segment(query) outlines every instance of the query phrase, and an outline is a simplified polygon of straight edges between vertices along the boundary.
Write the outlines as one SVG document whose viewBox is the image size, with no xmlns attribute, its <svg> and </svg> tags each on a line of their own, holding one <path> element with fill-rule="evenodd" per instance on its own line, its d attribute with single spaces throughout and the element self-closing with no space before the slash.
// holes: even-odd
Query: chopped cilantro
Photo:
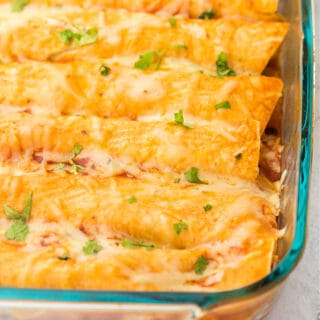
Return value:
<svg viewBox="0 0 320 320">
<path fill-rule="evenodd" d="M 12 0 L 11 7 L 12 12 L 19 12 L 23 11 L 24 7 L 28 5 L 30 1 L 28 0 Z"/>
<path fill-rule="evenodd" d="M 183 112 L 184 111 L 180 110 L 176 113 L 174 113 L 175 121 L 175 123 L 183 126 L 189 128 L 193 128 L 193 125 L 191 124 L 185 123 L 184 120 Z"/>
<path fill-rule="evenodd" d="M 182 232 L 181 231 L 185 230 L 186 231 L 188 230 L 188 226 L 184 221 L 180 220 L 179 223 L 173 224 L 174 229 L 176 234 L 178 235 Z"/>
<path fill-rule="evenodd" d="M 69 29 L 64 29 L 66 30 L 57 33 L 57 37 L 64 43 L 67 45 L 70 45 L 72 43 L 74 36 L 74 35 L 73 31 Z"/>
<path fill-rule="evenodd" d="M 138 242 L 128 239 L 124 239 L 122 242 L 122 246 L 125 248 L 133 249 L 140 248 L 144 248 L 148 250 L 153 249 L 156 247 L 153 245 L 144 244 L 144 242 L 142 241 Z"/>
<path fill-rule="evenodd" d="M 199 179 L 199 169 L 195 167 L 193 167 L 184 173 L 184 175 L 187 181 L 191 183 L 202 184 L 207 184 L 207 183 Z"/>
<path fill-rule="evenodd" d="M 81 29 L 77 28 L 78 32 L 76 33 L 74 33 L 74 38 L 76 39 L 76 43 L 80 46 L 82 46 L 94 43 L 98 40 L 98 32 L 97 28 L 93 27 L 94 28 L 86 29 Z"/>
<path fill-rule="evenodd" d="M 29 220 L 31 212 L 32 205 L 32 201 L 33 193 L 31 192 L 28 196 L 25 202 L 24 209 L 20 212 L 10 207 L 5 204 L 3 206 L 4 211 L 7 218 L 13 220 L 20 220 L 24 222 Z"/>
<path fill-rule="evenodd" d="M 169 23 L 172 28 L 176 28 L 177 19 L 174 17 L 169 17 L 168 20 Z"/>
<path fill-rule="evenodd" d="M 128 199 L 128 203 L 131 204 L 137 202 L 137 199 L 134 195 L 129 198 Z"/>
<path fill-rule="evenodd" d="M 208 211 L 212 210 L 212 205 L 210 204 L 208 204 L 203 207 L 204 211 L 208 212 Z"/>
<path fill-rule="evenodd" d="M 16 220 L 11 226 L 5 233 L 5 235 L 6 239 L 10 240 L 23 241 L 25 240 L 29 232 L 28 224 L 27 226 L 24 222 L 25 221 L 20 220 Z"/>
<path fill-rule="evenodd" d="M 104 248 L 95 240 L 88 240 L 83 247 L 82 250 L 86 255 L 94 255 L 101 251 Z"/>
<path fill-rule="evenodd" d="M 215 107 L 216 110 L 221 109 L 231 109 L 231 105 L 229 101 L 223 101 L 223 102 L 216 104 Z"/>
<path fill-rule="evenodd" d="M 57 33 L 57 37 L 63 42 L 67 45 L 71 44 L 75 41 L 77 45 L 82 46 L 94 43 L 98 40 L 98 31 L 95 27 L 87 29 L 81 29 L 77 27 L 75 27 L 77 31 L 78 32 L 74 32 L 70 29 L 66 29 L 62 31 Z"/>
<path fill-rule="evenodd" d="M 188 46 L 184 44 L 177 44 L 175 47 L 178 49 L 183 49 L 188 50 Z"/>
<path fill-rule="evenodd" d="M 195 273 L 198 275 L 202 275 L 209 263 L 209 261 L 204 255 L 200 256 L 196 262 L 194 269 Z"/>
<path fill-rule="evenodd" d="M 82 146 L 76 143 L 73 147 L 73 154 L 72 159 L 76 158 L 81 152 L 82 152 L 83 148 Z"/>
<path fill-rule="evenodd" d="M 216 70 L 219 77 L 231 76 L 235 76 L 236 75 L 235 71 L 229 68 L 228 64 L 227 55 L 225 52 L 221 52 L 218 56 L 217 60 L 216 61 Z"/>
<path fill-rule="evenodd" d="M 207 20 L 213 19 L 213 18 L 215 14 L 215 10 L 214 9 L 210 9 L 212 10 L 205 11 L 198 16 L 198 19 Z"/>
<path fill-rule="evenodd" d="M 102 76 L 106 76 L 110 74 L 111 69 L 107 66 L 104 64 L 102 64 L 99 69 L 100 73 Z"/>
<path fill-rule="evenodd" d="M 135 62 L 134 66 L 136 69 L 145 70 L 151 69 L 158 70 L 161 64 L 163 57 L 163 53 L 159 51 L 155 50 L 151 51 L 148 51 L 141 55 L 140 54 L 139 60 Z"/>
<path fill-rule="evenodd" d="M 68 163 L 71 167 L 68 171 L 72 174 L 77 174 L 82 170 L 84 170 L 84 167 L 78 164 L 74 161 L 77 156 L 82 152 L 83 148 L 82 146 L 76 143 L 73 147 L 72 153 L 72 157 L 69 159 Z M 58 163 L 55 167 L 54 171 L 55 170 L 60 170 L 65 168 L 67 166 L 63 163 Z"/>
<path fill-rule="evenodd" d="M 71 174 L 76 175 L 81 171 L 85 168 L 84 167 L 75 163 L 73 163 L 69 171 Z"/>
<path fill-rule="evenodd" d="M 181 177 L 180 179 L 179 177 L 175 179 L 174 182 L 176 184 L 180 183 L 181 179 Z"/>
<path fill-rule="evenodd" d="M 64 168 L 65 168 L 65 164 L 63 163 L 59 163 L 55 166 L 55 170 L 60 170 Z"/>
<path fill-rule="evenodd" d="M 22 212 L 17 211 L 14 209 L 6 205 L 3 205 L 3 207 L 5 214 L 8 219 L 15 220 L 15 221 L 5 233 L 5 235 L 6 239 L 11 240 L 21 241 L 25 240 L 25 239 L 29 232 L 29 227 L 24 223 L 30 219 L 30 216 L 32 207 L 32 203 L 33 193 L 31 192 L 28 196 L 25 202 L 24 208 L 23 208 Z"/>
<path fill-rule="evenodd" d="M 66 261 L 70 259 L 70 257 L 68 253 L 63 253 L 62 255 L 57 258 L 60 260 Z"/>
</svg>

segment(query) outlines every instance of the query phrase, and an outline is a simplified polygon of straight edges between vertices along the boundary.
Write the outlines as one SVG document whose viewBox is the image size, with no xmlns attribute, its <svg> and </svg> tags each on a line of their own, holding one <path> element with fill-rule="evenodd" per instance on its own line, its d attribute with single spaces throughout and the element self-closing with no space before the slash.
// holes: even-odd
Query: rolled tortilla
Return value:
<svg viewBox="0 0 320 320">
<path fill-rule="evenodd" d="M 115 61 L 85 62 L 73 62 L 68 64 L 31 62 L 26 64 L 16 64 L 0 65 L 0 114 L 6 115 L 8 110 L 57 117 L 63 115 L 92 115 L 109 118 L 128 118 L 141 121 L 164 120 L 169 121 L 173 120 L 173 113 L 181 109 L 186 117 L 197 123 L 209 124 L 214 119 L 225 121 L 239 119 L 251 118 L 260 122 L 261 135 L 282 93 L 283 82 L 277 78 L 258 76 L 242 76 L 218 78 L 206 73 L 198 72 L 201 68 L 186 61 L 176 60 L 170 60 L 164 63 L 158 71 L 145 72 L 133 68 L 135 58 L 129 57 L 121 59 L 122 65 Z M 101 66 L 105 66 L 110 69 L 107 76 L 101 75 Z M 229 102 L 229 108 L 215 109 L 222 102 Z"/>
<path fill-rule="evenodd" d="M 194 125 L 191 129 L 186 117 L 183 125 L 177 124 L 172 114 L 173 122 L 142 122 L 123 120 L 104 119 L 95 117 L 85 118 L 76 116 L 53 118 L 26 115 L 7 117 L 0 120 L 0 162 L 2 166 L 11 165 L 22 170 L 35 171 L 41 168 L 53 169 L 55 164 L 60 163 L 66 164 L 64 170 L 78 169 L 70 162 L 75 144 L 81 145 L 83 149 L 81 153 L 75 160 L 83 167 L 78 173 L 101 174 L 105 176 L 112 176 L 127 173 L 135 174 L 136 171 L 185 173 L 193 168 L 199 170 L 200 179 L 206 180 L 206 173 L 238 177 L 254 181 L 257 177 L 259 156 L 260 140 L 259 123 L 253 120 L 231 121 L 226 122 L 218 120 L 214 121 L 209 125 Z"/>
<path fill-rule="evenodd" d="M 189 248 L 206 243 L 210 244 L 223 242 L 227 242 L 233 245 L 245 246 L 256 237 L 260 239 L 277 237 L 276 217 L 278 213 L 277 208 L 268 202 L 268 198 L 257 193 L 256 188 L 243 183 L 230 187 L 217 182 L 213 185 L 195 187 L 187 184 L 183 180 L 179 183 L 174 184 L 172 180 L 163 186 L 142 179 L 124 177 L 106 178 L 52 173 L 47 175 L 27 175 L 7 177 L 1 176 L 2 182 L 0 189 L 0 206 L 7 205 L 11 207 L 22 208 L 23 204 L 29 193 L 33 191 L 32 219 L 54 222 L 67 221 L 90 237 L 94 237 L 99 230 L 104 230 L 131 237 L 146 240 L 158 246 L 164 246 L 170 248 Z M 182 221 L 187 226 L 177 232 L 177 225 Z"/>
<path fill-rule="evenodd" d="M 27 60 L 67 62 L 78 60 L 85 60 L 114 57 L 118 55 L 140 55 L 150 51 L 156 52 L 160 64 L 161 57 L 181 57 L 181 50 L 176 49 L 175 44 L 182 44 L 188 48 L 185 52 L 184 57 L 198 64 L 214 69 L 220 52 L 227 53 L 229 66 L 238 74 L 260 74 L 283 40 L 288 30 L 288 24 L 280 22 L 267 22 L 249 23 L 242 20 L 227 19 L 207 20 L 191 20 L 177 19 L 175 27 L 171 26 L 168 19 L 142 13 L 133 13 L 111 9 L 104 12 L 64 13 L 35 16 L 23 13 L 5 18 L 0 19 L 0 58 L 2 62 L 23 61 Z M 99 34 L 90 38 L 92 43 L 85 45 L 80 45 L 75 41 L 65 41 L 58 36 L 58 32 L 63 32 L 70 29 L 73 33 L 85 32 L 82 30 L 94 30 Z"/>
<path fill-rule="evenodd" d="M 274 14 L 278 6 L 278 0 L 231 0 L 227 1 L 213 0 L 126 0 L 67 0 L 30 0 L 25 10 L 34 10 L 38 7 L 43 8 L 63 8 L 65 9 L 70 7 L 75 8 L 79 7 L 85 9 L 105 10 L 110 8 L 119 9 L 126 9 L 131 11 L 152 13 L 163 16 L 182 15 L 187 17 L 198 18 L 204 11 L 214 10 L 214 17 L 227 17 L 235 15 L 240 15 L 252 17 L 257 16 L 260 18 L 266 18 L 261 14 Z M 9 0 L 0 0 L 0 4 L 7 4 L 8 10 L 10 10 Z"/>
</svg>

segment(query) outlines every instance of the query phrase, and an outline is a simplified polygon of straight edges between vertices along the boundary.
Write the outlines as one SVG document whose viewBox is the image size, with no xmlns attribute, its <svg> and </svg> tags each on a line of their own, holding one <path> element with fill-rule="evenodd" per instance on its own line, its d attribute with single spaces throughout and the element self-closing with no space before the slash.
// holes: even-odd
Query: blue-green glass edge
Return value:
<svg viewBox="0 0 320 320">
<path fill-rule="evenodd" d="M 196 304 L 203 308 L 207 308 L 219 302 L 225 302 L 231 299 L 248 297 L 252 294 L 258 294 L 261 290 L 265 291 L 279 283 L 292 271 L 298 261 L 303 249 L 305 243 L 307 218 L 312 148 L 313 108 L 313 35 L 312 0 L 302 0 L 303 32 L 304 32 L 303 49 L 303 67 L 302 76 L 303 82 L 301 140 L 300 163 L 296 230 L 294 240 L 290 250 L 281 262 L 268 276 L 253 284 L 240 289 L 215 293 L 145 292 L 95 291 L 59 290 L 23 289 L 6 288 L 0 289 L 0 300 L 54 301 L 67 302 L 98 302 L 121 303 L 147 303 L 170 304 L 174 303 L 185 304 Z"/>
</svg>

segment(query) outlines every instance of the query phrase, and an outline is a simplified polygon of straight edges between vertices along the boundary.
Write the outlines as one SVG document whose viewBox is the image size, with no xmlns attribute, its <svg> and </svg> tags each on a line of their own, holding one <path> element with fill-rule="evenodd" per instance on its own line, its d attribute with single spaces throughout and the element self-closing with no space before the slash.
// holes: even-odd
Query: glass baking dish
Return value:
<svg viewBox="0 0 320 320">
<path fill-rule="evenodd" d="M 309 182 L 309 178 L 311 167 L 312 145 L 313 111 L 313 0 L 280 0 L 280 11 L 291 25 L 290 31 L 281 50 L 280 61 L 281 75 L 285 83 L 282 116 L 282 144 L 284 145 L 282 163 L 282 168 L 284 175 L 284 185 L 281 197 L 281 212 L 280 227 L 285 227 L 285 235 L 278 245 L 279 262 L 268 276 L 253 284 L 236 290 L 212 293 L 131 292 L 47 290 L 0 288 L 0 319 L 47 319 L 66 319 L 70 320 L 79 319 L 146 320 L 175 319 L 228 320 L 263 319 L 267 316 L 283 282 L 296 265 L 302 253 L 306 236 Z"/>
</svg>

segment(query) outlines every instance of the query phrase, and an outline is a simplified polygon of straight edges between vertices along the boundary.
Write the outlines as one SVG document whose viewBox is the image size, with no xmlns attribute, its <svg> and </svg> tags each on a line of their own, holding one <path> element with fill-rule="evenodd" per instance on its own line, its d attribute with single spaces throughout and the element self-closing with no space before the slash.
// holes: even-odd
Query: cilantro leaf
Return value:
<svg viewBox="0 0 320 320">
<path fill-rule="evenodd" d="M 83 148 L 82 146 L 76 144 L 73 149 L 73 156 L 69 161 L 70 166 L 71 164 L 71 169 L 68 171 L 72 174 L 77 174 L 81 171 L 84 170 L 84 167 L 74 162 L 75 158 L 80 154 Z"/>
<path fill-rule="evenodd" d="M 145 70 L 150 68 L 154 60 L 154 51 L 149 51 L 140 56 L 138 61 L 134 64 L 134 67 L 138 69 Z"/>
<path fill-rule="evenodd" d="M 86 255 L 94 255 L 101 251 L 104 248 L 95 240 L 88 240 L 83 247 L 82 250 Z"/>
<path fill-rule="evenodd" d="M 195 167 L 193 167 L 184 173 L 184 175 L 187 181 L 191 183 L 202 184 L 207 184 L 207 183 L 199 179 L 198 175 L 199 173 L 199 169 Z"/>
<path fill-rule="evenodd" d="M 57 258 L 60 260 L 66 261 L 70 259 L 70 257 L 68 253 L 63 253 L 62 255 Z"/>
<path fill-rule="evenodd" d="M 231 76 L 235 76 L 236 75 L 235 71 L 229 68 L 228 64 L 227 55 L 225 52 L 221 52 L 218 56 L 217 60 L 216 61 L 216 70 L 219 77 Z"/>
<path fill-rule="evenodd" d="M 74 28 L 76 28 L 78 32 L 74 32 L 70 29 L 66 29 L 60 32 L 57 32 L 57 37 L 63 42 L 67 45 L 69 45 L 73 43 L 73 41 L 75 41 L 77 45 L 82 46 L 94 43 L 98 40 L 98 32 L 97 28 L 94 27 L 89 29 L 81 29 L 77 27 Z"/>
<path fill-rule="evenodd" d="M 33 193 L 31 192 L 28 196 L 25 202 L 24 209 L 20 212 L 4 204 L 3 207 L 5 214 L 8 219 L 15 220 L 20 220 L 24 222 L 29 220 L 32 206 L 32 201 Z"/>
<path fill-rule="evenodd" d="M 82 170 L 84 170 L 84 167 L 78 164 L 74 161 L 77 156 L 82 152 L 83 148 L 82 146 L 76 143 L 73 147 L 72 156 L 69 160 L 68 162 L 71 167 L 68 171 L 72 174 L 77 174 Z M 63 163 L 59 163 L 55 166 L 54 170 L 60 170 L 65 168 L 67 166 Z"/>
<path fill-rule="evenodd" d="M 208 211 L 212 210 L 212 205 L 210 204 L 208 204 L 203 207 L 204 211 L 208 212 Z"/>
<path fill-rule="evenodd" d="M 81 152 L 82 152 L 83 148 L 82 146 L 76 143 L 73 147 L 73 154 L 72 159 L 76 158 Z"/>
<path fill-rule="evenodd" d="M 16 220 L 23 219 L 22 216 L 22 214 L 14 209 L 4 204 L 3 207 L 5 214 L 8 219 Z"/>
<path fill-rule="evenodd" d="M 178 124 L 183 125 L 184 123 L 184 119 L 183 112 L 184 111 L 180 110 L 176 113 L 174 113 L 175 121 Z"/>
<path fill-rule="evenodd" d="M 67 45 L 70 45 L 72 43 L 74 36 L 73 30 L 68 29 L 63 30 L 65 31 L 57 32 L 57 36 L 61 41 Z"/>
<path fill-rule="evenodd" d="M 174 17 L 169 17 L 168 20 L 169 23 L 172 28 L 176 28 L 177 19 Z"/>
<path fill-rule="evenodd" d="M 154 70 L 158 70 L 161 64 L 163 57 L 163 53 L 159 51 L 153 50 L 155 51 L 148 51 L 141 55 L 140 54 L 139 60 L 135 62 L 134 67 L 137 69 L 143 70 L 147 70 L 153 68 Z"/>
<path fill-rule="evenodd" d="M 33 193 L 31 192 L 28 196 L 26 200 L 24 208 L 22 213 L 25 218 L 25 221 L 28 221 L 30 218 L 31 211 L 32 207 L 32 203 Z"/>
<path fill-rule="evenodd" d="M 196 262 L 194 269 L 195 273 L 198 275 L 202 275 L 209 263 L 209 261 L 204 255 L 200 256 Z"/>
<path fill-rule="evenodd" d="M 74 38 L 76 39 L 76 43 L 80 46 L 82 46 L 94 43 L 98 40 L 98 32 L 97 28 L 93 27 L 94 28 L 86 29 L 78 29 L 78 33 L 74 33 Z"/>
<path fill-rule="evenodd" d="M 12 12 L 19 12 L 23 11 L 24 7 L 28 5 L 30 1 L 28 0 L 12 0 L 11 7 Z"/>
<path fill-rule="evenodd" d="M 214 9 L 210 9 L 212 10 L 205 11 L 198 16 L 198 19 L 207 20 L 213 19 L 213 18 L 215 14 L 215 10 Z"/>
<path fill-rule="evenodd" d="M 131 204 L 137 202 L 137 198 L 133 195 L 129 198 L 128 199 L 128 203 Z"/>
<path fill-rule="evenodd" d="M 179 223 L 173 224 L 174 229 L 176 234 L 178 235 L 182 232 L 181 231 L 185 230 L 186 231 L 188 230 L 188 226 L 184 221 L 180 220 Z"/>
<path fill-rule="evenodd" d="M 182 179 L 178 177 L 178 179 L 177 177 L 174 181 L 175 184 L 179 184 L 181 180 Z"/>
<path fill-rule="evenodd" d="M 183 49 L 188 50 L 188 46 L 184 44 L 177 44 L 175 47 L 178 49 Z"/>
<path fill-rule="evenodd" d="M 144 248 L 148 250 L 154 249 L 155 247 L 155 246 L 151 244 L 152 245 L 145 244 L 141 241 L 142 242 L 136 242 L 132 240 L 128 239 L 124 239 L 122 242 L 122 246 L 125 248 L 133 249 L 140 248 Z"/>
<path fill-rule="evenodd" d="M 75 163 L 73 163 L 69 171 L 70 173 L 75 175 L 79 173 L 80 171 L 84 170 L 84 167 Z"/>
<path fill-rule="evenodd" d="M 104 64 L 102 64 L 99 69 L 100 73 L 102 76 L 106 76 L 110 74 L 111 70 L 109 67 Z"/>
<path fill-rule="evenodd" d="M 64 168 L 65 168 L 65 164 L 63 163 L 59 163 L 55 166 L 54 170 L 60 170 Z"/>
<path fill-rule="evenodd" d="M 24 241 L 26 238 L 29 232 L 29 230 L 28 225 L 27 225 L 21 220 L 16 220 L 11 226 L 5 233 L 5 235 L 6 239 L 11 240 L 20 241 Z"/>
<path fill-rule="evenodd" d="M 231 109 L 231 105 L 229 101 L 223 101 L 223 102 L 216 104 L 215 107 L 216 110 L 221 109 Z"/>
<path fill-rule="evenodd" d="M 191 124 L 185 123 L 184 120 L 183 112 L 184 111 L 180 110 L 176 113 L 174 113 L 175 121 L 175 123 L 183 126 L 187 128 L 193 128 L 193 125 Z"/>
</svg>

